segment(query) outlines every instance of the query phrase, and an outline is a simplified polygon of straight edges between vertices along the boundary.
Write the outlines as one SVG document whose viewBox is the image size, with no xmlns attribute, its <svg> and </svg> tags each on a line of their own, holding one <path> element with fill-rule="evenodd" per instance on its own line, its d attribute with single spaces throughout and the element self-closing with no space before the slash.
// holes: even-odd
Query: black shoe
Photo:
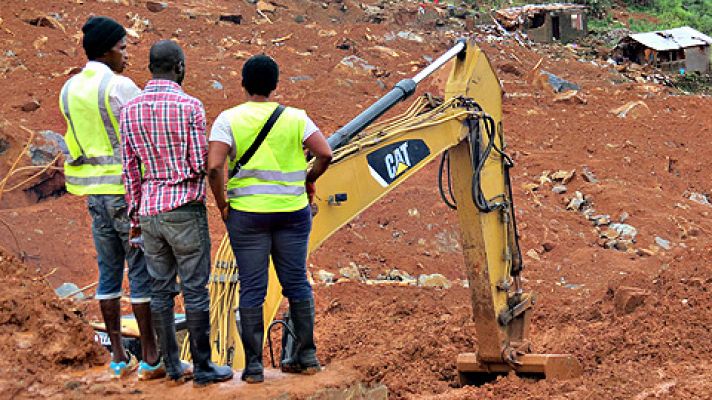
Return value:
<svg viewBox="0 0 712 400">
<path fill-rule="evenodd" d="M 313 298 L 300 301 L 289 301 L 290 308 L 289 310 L 291 322 L 293 324 L 294 332 L 297 338 L 296 344 L 296 348 L 292 355 L 291 360 L 287 357 L 283 362 L 283 366 L 282 370 L 285 372 L 297 372 L 311 375 L 321 370 L 321 366 L 316 356 L 316 347 L 314 341 L 314 331 L 315 311 Z"/>
<path fill-rule="evenodd" d="M 259 383 L 264 381 L 263 362 L 262 364 L 263 354 L 264 326 L 263 313 L 263 307 L 247 308 L 239 308 L 240 318 L 241 338 L 245 355 L 245 368 L 242 373 L 241 379 L 248 383 Z"/>
<path fill-rule="evenodd" d="M 180 350 L 176 339 L 175 322 L 174 315 L 171 309 L 158 312 L 151 312 L 153 325 L 157 335 L 161 354 L 168 378 L 177 381 L 183 377 L 183 370 L 180 358 Z"/>
<path fill-rule="evenodd" d="M 194 386 L 204 386 L 213 383 L 226 381 L 233 378 L 233 370 L 228 366 L 218 366 L 211 362 L 210 325 L 210 320 L 209 311 L 186 311 L 187 324 L 189 332 L 190 349 L 193 360 L 193 368 Z"/>
</svg>

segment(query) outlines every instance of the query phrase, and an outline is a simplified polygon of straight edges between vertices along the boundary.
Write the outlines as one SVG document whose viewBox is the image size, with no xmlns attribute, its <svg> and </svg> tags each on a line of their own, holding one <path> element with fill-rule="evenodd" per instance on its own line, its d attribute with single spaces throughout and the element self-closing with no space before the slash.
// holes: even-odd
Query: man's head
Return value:
<svg viewBox="0 0 712 400">
<path fill-rule="evenodd" d="M 91 17 L 82 28 L 84 34 L 83 41 L 83 46 L 88 59 L 94 61 L 102 62 L 111 68 L 114 72 L 121 73 L 127 65 L 128 57 L 126 50 L 126 40 L 125 42 L 126 31 L 121 25 L 111 18 L 103 17 Z"/>
<path fill-rule="evenodd" d="M 272 91 L 276 89 L 279 76 L 279 71 L 277 63 L 271 58 L 264 54 L 253 56 L 247 60 L 242 69 L 242 85 L 250 95 L 259 95 L 268 97 Z"/>
<path fill-rule="evenodd" d="M 161 40 L 153 45 L 150 51 L 150 62 L 149 67 L 154 79 L 162 79 L 171 80 L 181 85 L 185 75 L 185 59 L 184 54 L 180 46 L 175 42 L 171 40 Z"/>
</svg>

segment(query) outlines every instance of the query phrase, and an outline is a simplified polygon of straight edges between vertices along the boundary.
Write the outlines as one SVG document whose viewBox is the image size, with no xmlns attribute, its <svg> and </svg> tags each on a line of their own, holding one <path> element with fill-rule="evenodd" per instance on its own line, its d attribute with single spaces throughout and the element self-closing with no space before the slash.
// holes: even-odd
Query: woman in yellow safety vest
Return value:
<svg viewBox="0 0 712 400">
<path fill-rule="evenodd" d="M 241 82 L 249 101 L 222 112 L 213 125 L 210 136 L 208 162 L 208 175 L 211 188 L 226 225 L 239 270 L 239 311 L 241 336 L 247 364 L 241 378 L 250 384 L 263 381 L 262 351 L 264 334 L 263 305 L 267 290 L 269 261 L 271 257 L 285 297 L 289 300 L 290 312 L 298 345 L 293 358 L 281 364 L 283 372 L 316 373 L 320 368 L 313 337 L 314 321 L 314 299 L 306 271 L 307 250 L 312 218 L 310 205 L 314 194 L 314 184 L 327 168 L 332 156 L 331 149 L 321 132 L 303 110 L 282 106 L 268 99 L 277 86 L 279 71 L 277 63 L 267 55 L 258 55 L 251 58 L 243 65 Z M 308 172 L 304 148 L 316 158 Z M 225 191 L 224 164 L 230 156 L 226 199 Z"/>
</svg>

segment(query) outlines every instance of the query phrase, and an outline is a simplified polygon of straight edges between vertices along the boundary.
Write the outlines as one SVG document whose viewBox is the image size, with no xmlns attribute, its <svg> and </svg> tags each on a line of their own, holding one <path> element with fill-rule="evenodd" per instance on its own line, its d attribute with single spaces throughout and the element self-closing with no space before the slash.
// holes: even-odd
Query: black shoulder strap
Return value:
<svg viewBox="0 0 712 400">
<path fill-rule="evenodd" d="M 263 142 L 271 129 L 286 107 L 279 104 L 267 120 L 251 145 L 238 161 L 233 169 L 229 174 L 229 178 L 234 177 L 244 165 L 248 163 L 254 154 Z"/>
</svg>

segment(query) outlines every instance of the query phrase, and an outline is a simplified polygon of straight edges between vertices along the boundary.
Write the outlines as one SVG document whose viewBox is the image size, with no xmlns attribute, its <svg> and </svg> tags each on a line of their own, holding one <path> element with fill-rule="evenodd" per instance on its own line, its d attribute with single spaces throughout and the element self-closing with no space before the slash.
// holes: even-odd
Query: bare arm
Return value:
<svg viewBox="0 0 712 400">
<path fill-rule="evenodd" d="M 228 144 L 217 141 L 210 141 L 208 149 L 208 178 L 210 187 L 218 207 L 224 220 L 226 219 L 228 209 L 228 205 L 225 193 L 225 178 L 224 176 L 225 164 L 230 148 Z"/>
<path fill-rule="evenodd" d="M 314 183 L 327 169 L 332 158 L 332 152 L 329 145 L 321 131 L 316 131 L 308 137 L 304 144 L 305 146 L 315 158 L 312 168 L 307 172 L 306 183 Z"/>
</svg>

